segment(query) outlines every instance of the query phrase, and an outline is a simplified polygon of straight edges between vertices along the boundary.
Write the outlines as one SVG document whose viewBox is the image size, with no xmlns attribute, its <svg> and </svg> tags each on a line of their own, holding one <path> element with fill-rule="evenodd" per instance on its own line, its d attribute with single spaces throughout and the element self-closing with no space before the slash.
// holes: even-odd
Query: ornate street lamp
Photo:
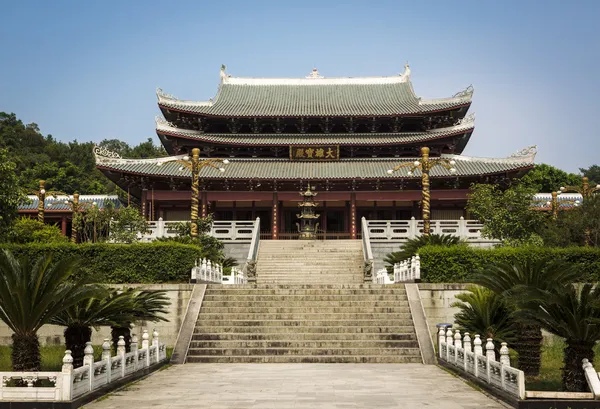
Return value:
<svg viewBox="0 0 600 409">
<path fill-rule="evenodd" d="M 598 184 L 594 187 L 589 185 L 589 178 L 584 176 L 582 179 L 582 186 L 568 186 L 560 187 L 560 193 L 575 192 L 581 194 L 583 200 L 591 198 L 593 193 L 600 190 L 600 184 Z M 590 229 L 586 229 L 584 233 L 585 233 L 585 245 L 589 246 L 591 239 L 591 233 Z"/>
<path fill-rule="evenodd" d="M 171 161 L 161 162 L 157 163 L 157 166 L 161 166 L 165 163 L 175 162 L 183 165 L 178 169 L 182 171 L 186 168 L 191 171 L 192 177 L 191 187 L 192 191 L 191 208 L 191 237 L 198 237 L 198 230 L 197 223 L 198 219 L 199 197 L 199 174 L 201 169 L 207 166 L 209 166 L 219 170 L 220 172 L 224 172 L 226 170 L 222 166 L 218 166 L 218 164 L 228 164 L 230 160 L 217 158 L 213 158 L 200 161 L 200 148 L 192 148 L 192 157 L 186 156 L 181 159 L 176 159 Z"/>
<path fill-rule="evenodd" d="M 558 202 L 558 195 L 562 194 L 561 193 L 560 191 L 557 192 L 555 191 L 551 193 L 551 200 L 546 202 L 546 207 L 550 207 L 553 219 L 557 219 L 558 217 L 558 213 L 560 209 L 560 206 Z M 580 201 L 579 200 L 575 200 L 573 201 L 563 201 L 563 203 L 567 204 L 571 204 L 576 207 L 580 205 Z"/>
<path fill-rule="evenodd" d="M 45 186 L 45 180 L 39 180 L 39 190 L 35 190 L 29 191 L 38 197 L 37 216 L 39 222 L 44 223 L 45 213 L 45 199 L 47 195 L 55 197 L 60 194 L 64 194 L 63 192 L 57 191 L 46 191 Z"/>
<path fill-rule="evenodd" d="M 422 177 L 422 208 L 423 230 L 423 235 L 430 236 L 430 187 L 429 174 L 430 170 L 436 166 L 441 166 L 449 170 L 453 174 L 457 172 L 454 166 L 456 161 L 443 158 L 430 159 L 429 156 L 430 149 L 427 147 L 421 147 L 421 161 L 417 160 L 411 163 L 403 163 L 387 171 L 390 175 L 402 168 L 408 167 L 412 168 L 408 171 L 408 176 L 412 176 L 417 169 L 421 171 Z"/>
<path fill-rule="evenodd" d="M 73 215 L 72 219 L 72 223 L 71 242 L 77 243 L 79 235 L 79 227 L 76 221 L 76 216 L 80 211 L 95 207 L 97 204 L 97 202 L 91 202 L 80 203 L 79 198 L 80 195 L 78 193 L 74 193 L 72 197 L 67 198 L 64 202 L 70 209 Z"/>
</svg>

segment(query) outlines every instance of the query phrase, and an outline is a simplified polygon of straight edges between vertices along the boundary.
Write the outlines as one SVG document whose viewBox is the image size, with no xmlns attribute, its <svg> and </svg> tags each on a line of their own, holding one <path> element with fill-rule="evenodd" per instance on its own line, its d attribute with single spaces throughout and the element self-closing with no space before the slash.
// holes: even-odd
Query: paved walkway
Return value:
<svg viewBox="0 0 600 409">
<path fill-rule="evenodd" d="M 275 409 L 304 408 L 308 409 L 335 408 L 422 408 L 457 409 L 506 408 L 507 406 L 475 390 L 460 380 L 437 367 L 418 364 L 188 364 L 174 366 L 156 373 L 141 381 L 100 401 L 85 405 L 85 409 L 131 409 L 156 407 L 167 408 L 201 408 L 220 409 L 271 408 Z"/>
</svg>

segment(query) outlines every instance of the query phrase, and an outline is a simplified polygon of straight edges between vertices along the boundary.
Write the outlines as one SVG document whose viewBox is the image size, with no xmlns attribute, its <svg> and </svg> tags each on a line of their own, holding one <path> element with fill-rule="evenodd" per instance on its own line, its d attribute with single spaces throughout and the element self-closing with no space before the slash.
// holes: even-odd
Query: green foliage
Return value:
<svg viewBox="0 0 600 409">
<path fill-rule="evenodd" d="M 463 243 L 459 237 L 445 234 L 432 234 L 428 236 L 422 235 L 409 240 L 401 245 L 401 250 L 397 252 L 392 252 L 385 257 L 384 262 L 389 266 L 388 269 L 393 268 L 394 264 L 401 262 L 408 259 L 417 254 L 421 248 L 428 245 L 449 247 L 458 245 Z"/>
<path fill-rule="evenodd" d="M 539 227 L 545 220 L 547 216 L 542 212 L 532 210 L 531 205 L 535 190 L 522 184 L 517 184 L 503 191 L 497 185 L 475 184 L 471 186 L 472 192 L 468 200 L 467 209 L 474 217 L 484 224 L 482 235 L 488 238 L 500 240 L 509 245 L 522 245 L 541 244 L 540 239 L 535 233 Z"/>
<path fill-rule="evenodd" d="M 467 292 L 458 294 L 456 297 L 459 301 L 453 303 L 451 307 L 460 309 L 455 315 L 455 322 L 460 327 L 463 332 L 468 332 L 473 335 L 480 334 L 483 342 L 486 338 L 492 338 L 497 342 L 504 342 L 511 343 L 515 338 L 515 332 L 516 328 L 512 319 L 512 313 L 502 297 L 488 289 L 474 286 L 470 286 Z"/>
<path fill-rule="evenodd" d="M 24 192 L 20 187 L 18 179 L 15 173 L 16 165 L 12 160 L 9 160 L 9 152 L 5 149 L 0 149 L 0 241 L 5 241 L 11 224 L 17 215 L 18 204 L 24 199 Z M 0 117 L 0 132 L 2 128 L 1 115 Z M 0 146 L 4 146 L 3 145 L 0 139 Z"/>
<path fill-rule="evenodd" d="M 580 206 L 568 210 L 560 211 L 556 220 L 550 219 L 538 230 L 543 239 L 545 245 L 550 246 L 564 247 L 571 246 L 583 246 L 586 242 L 586 231 L 588 231 L 590 240 L 589 245 L 596 248 L 600 247 L 600 195 L 596 194 L 590 198 L 586 198 Z"/>
<path fill-rule="evenodd" d="M 81 143 L 74 141 L 66 143 L 58 141 L 51 135 L 43 136 L 38 126 L 34 123 L 26 125 L 16 117 L 15 113 L 0 112 L 0 146 L 5 147 L 11 159 L 16 165 L 12 173 L 17 179 L 16 185 L 32 189 L 37 189 L 40 179 L 46 180 L 48 187 L 58 191 L 71 192 L 78 192 L 82 194 L 102 194 L 115 193 L 118 188 L 96 168 L 93 152 L 94 143 L 90 142 Z M 114 150 L 132 158 L 142 158 L 166 156 L 163 146 L 155 146 L 151 139 L 132 148 L 124 142 L 119 142 L 120 148 Z M 103 141 L 100 145 L 113 148 L 113 141 Z M 0 173 L 4 173 L 5 161 L 0 159 Z M 0 191 L 7 192 L 13 191 L 3 189 L 0 185 Z M 0 221 L 5 213 L 0 210 Z"/>
<path fill-rule="evenodd" d="M 598 165 L 593 165 L 588 168 L 580 168 L 579 170 L 583 175 L 584 176 L 588 177 L 591 185 L 593 185 L 600 184 L 600 166 Z"/>
<path fill-rule="evenodd" d="M 138 241 L 138 233 L 144 233 L 147 229 L 147 222 L 137 209 L 134 206 L 122 207 L 115 209 L 112 203 L 108 202 L 104 208 L 100 209 L 94 206 L 89 208 L 84 212 L 77 213 L 75 217 L 74 224 L 79 226 L 79 242 L 97 243 L 109 241 L 117 243 L 132 243 Z"/>
<path fill-rule="evenodd" d="M 419 253 L 421 265 L 421 277 L 424 282 L 452 283 L 457 282 L 473 282 L 475 273 L 485 269 L 489 264 L 503 262 L 511 265 L 517 262 L 525 263 L 528 259 L 533 262 L 540 260 L 552 260 L 561 261 L 572 266 L 579 277 L 579 281 L 594 282 L 600 281 L 600 250 L 588 247 L 553 248 L 549 247 L 505 247 L 490 249 L 476 248 L 459 246 L 451 247 L 442 247 L 428 246 L 421 249 Z"/>
<path fill-rule="evenodd" d="M 64 243 L 68 241 L 68 238 L 62 235 L 61 230 L 56 226 L 43 223 L 38 221 L 37 219 L 23 217 L 16 220 L 13 224 L 8 237 L 8 242 L 21 244 L 34 242 L 41 243 Z"/>
<path fill-rule="evenodd" d="M 101 283 L 151 283 L 188 282 L 191 269 L 194 265 L 195 260 L 205 257 L 215 261 L 214 253 L 199 246 L 174 243 L 153 242 L 152 243 L 115 244 L 109 243 L 84 243 L 76 245 L 71 243 L 57 244 L 41 244 L 35 243 L 23 245 L 6 245 L 2 247 L 11 249 L 16 255 L 22 255 L 32 257 L 37 257 L 42 254 L 52 253 L 55 260 L 60 260 L 70 257 L 76 257 L 81 260 L 79 271 L 80 275 Z"/>
<path fill-rule="evenodd" d="M 566 172 L 550 165 L 544 164 L 538 164 L 521 179 L 521 183 L 535 191 L 535 193 L 544 192 L 546 193 L 556 191 L 562 186 L 573 185 L 577 185 L 581 184 L 581 176 L 576 174 Z"/>
<path fill-rule="evenodd" d="M 76 272 L 76 263 L 73 258 L 63 258 L 55 262 L 51 256 L 44 256 L 38 257 L 32 262 L 27 258 L 16 259 L 11 252 L 5 250 L 0 253 L 0 318 L 13 332 L 12 337 L 13 341 L 12 360 L 14 371 L 40 370 L 40 359 L 39 344 L 37 333 L 40 327 L 46 324 L 54 317 L 64 310 L 86 298 L 92 296 L 97 290 L 96 286 L 85 285 L 81 279 L 73 279 Z"/>
</svg>

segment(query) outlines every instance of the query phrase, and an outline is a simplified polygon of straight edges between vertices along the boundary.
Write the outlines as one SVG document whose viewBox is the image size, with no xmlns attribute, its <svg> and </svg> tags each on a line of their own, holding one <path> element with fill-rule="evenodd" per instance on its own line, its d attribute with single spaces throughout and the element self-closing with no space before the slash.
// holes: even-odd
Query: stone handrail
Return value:
<svg viewBox="0 0 600 409">
<path fill-rule="evenodd" d="M 439 360 L 451 365 L 460 372 L 466 373 L 516 398 L 521 399 L 526 399 L 525 382 L 524 372 L 510 366 L 509 350 L 506 343 L 501 344 L 499 361 L 496 361 L 495 347 L 492 339 L 488 338 L 485 345 L 485 352 L 479 335 L 475 335 L 475 340 L 471 339 L 469 333 L 465 333 L 463 338 L 459 330 L 453 331 L 451 327 L 441 326 L 438 335 L 438 342 Z"/>
<path fill-rule="evenodd" d="M 248 282 L 256 283 L 256 260 L 258 256 L 260 240 L 260 218 L 257 217 L 254 222 L 251 241 L 250 246 L 247 257 L 247 260 L 242 269 L 242 274 Z"/>
<path fill-rule="evenodd" d="M 361 225 L 362 247 L 364 259 L 364 281 L 368 282 L 372 280 L 373 275 L 375 275 L 375 268 L 373 256 L 371 246 L 371 240 L 369 231 L 368 227 L 368 223 L 363 216 L 361 220 Z"/>
<path fill-rule="evenodd" d="M 197 283 L 199 282 L 204 283 L 222 283 L 223 271 L 222 265 L 216 263 L 212 263 L 211 260 L 202 259 L 196 261 L 194 266 L 191 270 L 191 283 Z"/>
<path fill-rule="evenodd" d="M 229 275 L 223 275 L 222 278 L 222 284 L 247 284 L 248 282 L 247 278 L 244 273 L 243 269 L 237 269 L 236 267 L 232 267 L 231 270 L 231 274 Z"/>
<path fill-rule="evenodd" d="M 392 241 L 405 241 L 415 238 L 422 234 L 423 228 L 423 220 L 416 220 L 414 217 L 409 220 L 373 220 L 367 221 L 367 226 L 362 231 L 363 236 L 367 231 L 371 241 L 381 241 L 385 240 Z M 485 240 L 481 234 L 483 224 L 475 220 L 466 220 L 462 217 L 458 220 L 431 220 L 431 229 L 433 234 L 446 234 L 459 237 L 466 241 L 476 241 Z"/>
<path fill-rule="evenodd" d="M 582 366 L 584 371 L 588 386 L 590 390 L 593 393 L 595 401 L 600 399 L 600 380 L 599 373 L 595 370 L 593 366 L 588 359 L 583 359 Z"/>
<path fill-rule="evenodd" d="M 420 257 L 417 255 L 409 259 L 403 261 L 394 265 L 394 283 L 407 282 L 416 282 L 420 281 Z"/>
<path fill-rule="evenodd" d="M 111 356 L 109 339 L 105 339 L 102 346 L 103 350 L 101 360 L 94 362 L 94 352 L 91 342 L 86 344 L 83 366 L 73 369 L 73 360 L 70 350 L 66 350 L 63 360 L 62 371 L 52 372 L 0 372 L 0 401 L 43 402 L 56 402 L 71 401 L 94 391 L 119 379 L 133 375 L 137 372 L 167 360 L 166 346 L 159 342 L 157 331 L 153 332 L 152 346 L 150 345 L 148 331 L 144 330 L 142 348 L 138 350 L 137 336 L 132 336 L 131 353 L 125 353 L 125 342 L 123 336 L 120 336 L 116 356 Z"/>
</svg>

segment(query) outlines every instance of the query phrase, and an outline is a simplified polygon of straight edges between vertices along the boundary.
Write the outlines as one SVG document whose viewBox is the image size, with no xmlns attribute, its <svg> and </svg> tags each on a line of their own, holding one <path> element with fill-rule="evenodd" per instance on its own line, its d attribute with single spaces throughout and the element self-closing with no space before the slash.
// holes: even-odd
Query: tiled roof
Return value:
<svg viewBox="0 0 600 409">
<path fill-rule="evenodd" d="M 317 76 L 294 79 L 241 78 L 228 76 L 222 71 L 219 89 L 214 99 L 204 102 L 180 100 L 158 89 L 157 93 L 159 106 L 177 111 L 210 116 L 243 117 L 348 116 L 379 116 L 412 115 L 445 110 L 471 104 L 472 86 L 450 98 L 423 100 L 417 97 L 413 90 L 408 71 L 402 75 L 391 77 L 327 78 Z"/>
<path fill-rule="evenodd" d="M 435 129 L 430 131 L 422 132 L 382 133 L 362 133 L 298 134 L 214 134 L 178 128 L 158 116 L 156 122 L 156 130 L 159 135 L 166 135 L 218 144 L 235 144 L 247 146 L 252 145 L 281 146 L 303 144 L 367 145 L 396 145 L 427 141 L 444 138 L 455 135 L 460 135 L 474 130 L 474 123 L 471 119 L 451 127 Z"/>
<path fill-rule="evenodd" d="M 578 193 L 562 193 L 557 196 L 558 205 L 560 209 L 568 209 L 576 207 L 574 202 L 578 201 L 582 204 L 583 199 L 582 195 Z M 547 203 L 552 201 L 552 193 L 537 193 L 533 198 L 532 207 L 538 210 L 551 210 L 551 206 Z"/>
<path fill-rule="evenodd" d="M 117 195 L 80 195 L 79 200 L 80 203 L 91 203 L 96 202 L 96 205 L 101 209 L 105 207 L 108 202 L 111 202 L 114 206 L 114 208 L 119 208 L 121 205 Z M 47 196 L 44 201 L 44 206 L 45 210 L 53 210 L 57 211 L 64 210 L 70 210 L 70 206 L 64 203 L 67 199 L 72 200 L 73 196 L 58 195 L 55 197 L 51 196 Z M 19 210 L 37 210 L 39 200 L 36 195 L 28 195 L 27 203 L 20 204 L 18 207 Z"/>
<path fill-rule="evenodd" d="M 409 167 L 403 168 L 391 175 L 387 173 L 387 170 L 402 162 L 412 162 L 416 158 L 376 158 L 344 159 L 329 162 L 293 161 L 286 159 L 271 159 L 254 158 L 250 159 L 230 159 L 230 164 L 226 166 L 225 173 L 213 168 L 206 167 L 201 170 L 200 177 L 207 179 L 260 179 L 275 180 L 308 179 L 312 180 L 325 179 L 356 179 L 420 178 L 421 174 L 417 170 L 412 176 L 408 175 Z M 478 158 L 456 155 L 442 155 L 447 159 L 456 161 L 455 167 L 457 171 L 454 175 L 448 170 L 440 166 L 434 167 L 429 174 L 434 177 L 472 176 L 501 173 L 533 167 L 534 152 L 529 154 L 500 159 Z M 131 160 L 96 157 L 97 166 L 101 169 L 144 175 L 170 177 L 191 177 L 190 170 L 171 160 L 183 158 L 181 156 L 168 158 Z M 157 166 L 157 162 L 161 162 L 162 166 Z"/>
</svg>

